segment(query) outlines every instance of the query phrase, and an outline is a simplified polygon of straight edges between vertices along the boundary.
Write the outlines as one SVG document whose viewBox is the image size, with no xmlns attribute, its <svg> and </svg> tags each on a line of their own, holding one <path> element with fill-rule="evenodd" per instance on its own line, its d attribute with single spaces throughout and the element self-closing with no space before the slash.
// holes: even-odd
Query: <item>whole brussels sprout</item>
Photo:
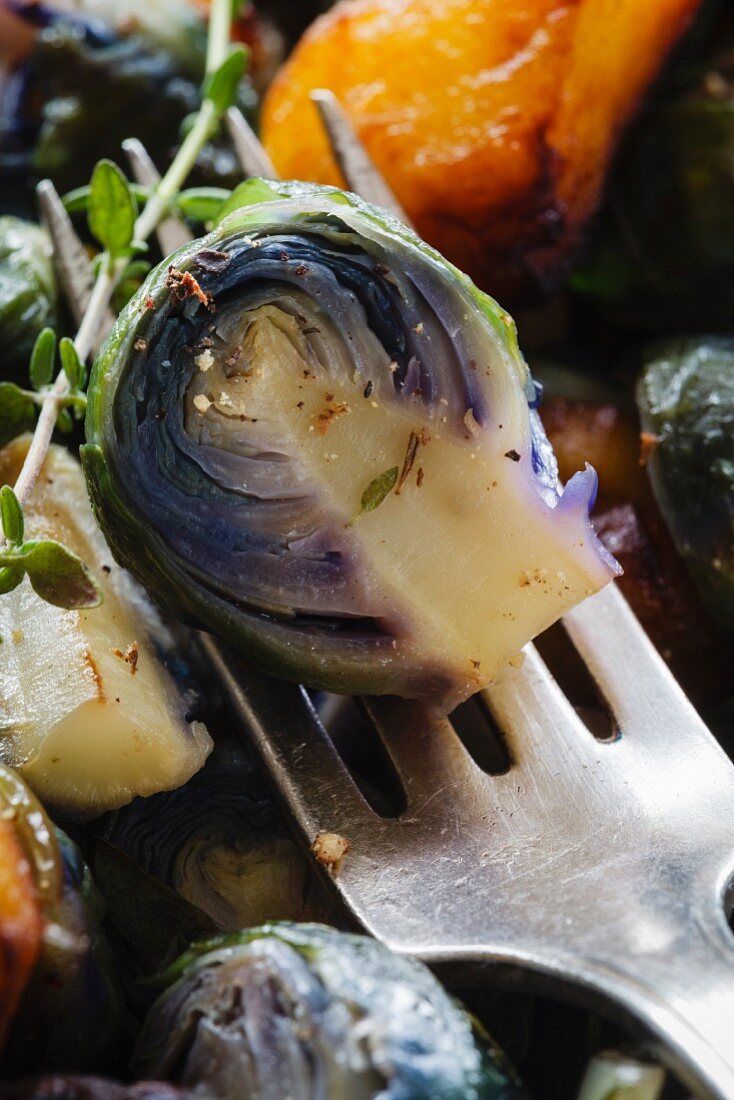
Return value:
<svg viewBox="0 0 734 1100">
<path fill-rule="evenodd" d="M 189 1088 L 203 1087 L 216 1100 L 281 1100 L 285 1095 L 296 1100 L 507 1100 L 525 1095 L 496 1049 L 482 1043 L 466 1013 L 451 1000 L 431 973 L 417 961 L 395 955 L 373 940 L 316 925 L 274 924 L 197 945 L 167 973 L 172 983 L 150 1010 L 132 1057 L 134 1074 L 170 1078 Z"/>
<path fill-rule="evenodd" d="M 56 324 L 57 288 L 52 262 L 52 249 L 46 232 L 37 225 L 12 216 L 0 217 L 0 380 L 13 376 L 26 380 L 28 363 L 35 339 L 43 328 Z"/>
<path fill-rule="evenodd" d="M 232 931 L 268 920 L 332 920 L 336 904 L 294 839 L 247 745 L 227 743 L 217 736 L 214 749 L 202 769 L 181 788 L 139 799 L 109 817 L 103 827 L 104 837 L 212 919 L 215 930 Z M 121 882 L 120 901 L 124 901 L 124 882 Z M 95 875 L 100 875 L 95 859 Z"/>
<path fill-rule="evenodd" d="M 612 322 L 636 328 L 679 332 L 683 329 L 727 329 L 734 311 L 734 70 L 731 51 L 693 70 L 697 77 L 651 105 L 626 143 L 611 177 L 607 207 L 599 223 L 588 257 L 572 277 L 572 286 L 584 297 L 594 302 Z"/>
<path fill-rule="evenodd" d="M 703 337 L 672 341 L 652 350 L 637 390 L 642 427 L 651 436 L 654 446 L 647 467 L 656 497 L 678 549 L 711 616 L 734 642 L 734 338 Z"/>
<path fill-rule="evenodd" d="M 588 515 L 597 480 L 590 466 L 560 489 L 555 460 L 536 411 L 538 394 L 516 344 L 513 321 L 502 309 L 404 226 L 353 196 L 330 188 L 251 181 L 237 196 L 242 205 L 207 237 L 182 249 L 153 273 L 122 314 L 93 368 L 82 457 L 96 513 L 114 553 L 163 603 L 233 640 L 266 668 L 330 691 L 407 694 L 449 708 L 490 681 L 504 661 L 575 602 L 608 582 L 618 568 L 593 534 Z"/>
<path fill-rule="evenodd" d="M 198 107 L 206 53 L 206 24 L 196 4 L 171 0 L 83 0 L 70 5 L 53 2 L 46 4 L 7 4 L 19 23 L 34 27 L 30 52 L 16 59 L 1 95 L 0 137 L 0 210 L 15 213 L 30 205 L 29 181 L 49 176 L 61 192 L 87 183 L 96 162 L 103 156 L 118 158 L 121 141 L 134 135 L 143 141 L 162 170 L 169 163 L 172 151 L 179 142 L 182 122 Z M 224 143 L 211 141 L 197 161 L 197 182 L 224 182 L 232 185 L 241 178 L 234 152 Z M 256 100 L 251 84 L 245 81 L 238 92 L 238 105 L 244 110 L 253 111 Z"/>
<path fill-rule="evenodd" d="M 193 1094 L 162 1082 L 142 1082 L 127 1084 L 100 1077 L 65 1075 L 26 1078 L 0 1085 L 0 1100 L 194 1100 Z"/>
</svg>

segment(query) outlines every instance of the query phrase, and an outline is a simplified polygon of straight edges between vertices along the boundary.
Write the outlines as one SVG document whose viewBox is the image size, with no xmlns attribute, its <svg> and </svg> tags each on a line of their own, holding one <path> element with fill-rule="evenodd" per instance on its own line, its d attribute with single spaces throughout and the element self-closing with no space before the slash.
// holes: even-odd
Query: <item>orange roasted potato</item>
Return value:
<svg viewBox="0 0 734 1100">
<path fill-rule="evenodd" d="M 606 170 L 616 139 L 673 45 L 690 22 L 701 0 L 343 0 L 312 25 L 271 87 L 262 111 L 264 143 L 282 177 L 343 184 L 307 95 L 313 88 L 329 87 L 337 94 L 372 156 L 422 236 L 508 306 L 532 300 L 540 289 L 554 286 L 568 267 L 588 218 L 597 206 Z"/>
<path fill-rule="evenodd" d="M 4 1039 L 7 1027 L 14 1014 L 34 966 L 39 951 L 43 927 L 43 918 L 31 864 L 19 842 L 14 825 L 13 810 L 0 796 L 0 1045 Z"/>
</svg>

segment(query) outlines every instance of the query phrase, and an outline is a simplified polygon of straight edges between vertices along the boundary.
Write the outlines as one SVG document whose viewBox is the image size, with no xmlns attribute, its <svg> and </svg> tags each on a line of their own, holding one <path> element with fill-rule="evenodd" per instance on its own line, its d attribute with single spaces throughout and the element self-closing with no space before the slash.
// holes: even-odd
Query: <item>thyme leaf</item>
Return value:
<svg viewBox="0 0 734 1100">
<path fill-rule="evenodd" d="M 92 234 L 113 261 L 128 254 L 133 244 L 138 207 L 127 178 L 114 162 L 103 158 L 96 165 L 92 175 L 88 205 L 88 226 Z"/>
<path fill-rule="evenodd" d="M 398 479 L 399 471 L 398 466 L 393 466 L 372 480 L 362 493 L 359 515 L 373 511 L 380 505 L 395 486 Z"/>
</svg>

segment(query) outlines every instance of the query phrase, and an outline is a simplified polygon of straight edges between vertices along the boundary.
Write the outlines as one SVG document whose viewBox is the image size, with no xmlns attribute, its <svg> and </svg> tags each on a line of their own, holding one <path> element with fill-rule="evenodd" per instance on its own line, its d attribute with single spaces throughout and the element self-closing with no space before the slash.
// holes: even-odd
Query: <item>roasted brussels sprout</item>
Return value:
<svg viewBox="0 0 734 1100">
<path fill-rule="evenodd" d="M 676 333 L 686 329 L 730 329 L 734 304 L 734 54 L 730 51 L 691 70 L 696 77 L 653 103 L 627 141 L 611 178 L 608 204 L 594 237 L 589 255 L 572 279 L 572 285 L 583 297 L 595 303 L 611 321 L 625 326 Z"/>
<path fill-rule="evenodd" d="M 0 1100 L 194 1100 L 193 1094 L 162 1082 L 140 1082 L 133 1084 L 125 1084 L 101 1077 L 62 1075 L 27 1078 L 15 1082 L 0 1084 Z"/>
<path fill-rule="evenodd" d="M 212 746 L 203 724 L 187 720 L 188 703 L 157 654 L 174 649 L 171 636 L 137 585 L 114 564 L 91 513 L 81 469 L 66 449 L 52 446 L 25 512 L 29 536 L 58 538 L 90 565 L 104 593 L 103 605 L 86 612 L 68 611 L 43 601 L 26 582 L 0 598 L 0 700 L 0 761 L 17 769 L 40 797 L 72 818 L 90 817 L 128 802 L 138 794 L 146 794 L 183 784 L 202 764 Z M 0 483 L 14 484 L 28 446 L 28 438 L 20 438 L 0 451 Z"/>
<path fill-rule="evenodd" d="M 17 60 L 0 95 L 0 176 L 3 210 L 18 209 L 17 191 L 32 177 L 51 177 L 60 191 L 87 184 L 94 165 L 102 155 L 117 158 L 122 140 L 133 135 L 141 139 L 163 169 L 178 142 L 181 123 L 198 106 L 206 49 L 206 25 L 194 4 L 169 0 L 89 0 L 71 5 L 55 0 L 41 4 L 0 2 L 0 11 L 40 28 L 26 53 Z M 225 144 L 207 147 L 198 164 L 199 182 L 223 182 L 231 185 L 240 178 L 235 156 Z M 251 86 L 243 82 L 239 102 L 242 109 L 252 110 L 255 101 Z M 15 24 L 1 29 L 8 38 L 21 35 Z"/>
<path fill-rule="evenodd" d="M 96 513 L 115 555 L 167 606 L 230 638 L 271 670 L 335 692 L 398 693 L 450 707 L 489 681 L 504 661 L 572 604 L 607 583 L 618 567 L 595 537 L 588 515 L 597 478 L 589 466 L 560 489 L 553 455 L 536 414 L 537 391 L 517 347 L 512 318 L 406 228 L 355 197 L 332 189 L 251 181 L 238 196 L 243 205 L 207 237 L 180 251 L 152 275 L 123 313 L 92 370 L 83 460 Z"/>
<path fill-rule="evenodd" d="M 54 325 L 56 320 L 57 289 L 51 258 L 51 246 L 46 233 L 37 225 L 12 216 L 0 217 L 0 379 L 6 379 L 23 371 L 26 378 L 29 358 L 35 339 L 44 327 Z"/>
<path fill-rule="evenodd" d="M 677 547 L 711 615 L 730 639 L 734 642 L 734 338 L 707 338 L 673 341 L 652 350 L 637 390 L 642 426 L 655 443 L 647 466 L 654 491 Z"/>
<path fill-rule="evenodd" d="M 469 1018 L 448 996 L 426 968 L 414 960 L 396 956 L 373 940 L 316 925 L 275 924 L 200 944 L 181 958 L 168 974 L 173 983 L 152 1007 L 132 1056 L 133 1073 L 171 1078 L 190 1088 L 203 1087 L 218 1100 L 281 1100 L 284 1095 L 314 1100 L 476 1100 L 506 1100 L 524 1095 L 497 1050 L 479 1039 Z"/>
<path fill-rule="evenodd" d="M 336 905 L 313 871 L 309 861 L 294 840 L 261 773 L 245 744 L 222 743 L 218 738 L 205 766 L 182 788 L 136 801 L 113 815 L 103 824 L 103 835 L 211 919 L 220 931 L 233 931 L 269 920 L 332 920 Z"/>
</svg>

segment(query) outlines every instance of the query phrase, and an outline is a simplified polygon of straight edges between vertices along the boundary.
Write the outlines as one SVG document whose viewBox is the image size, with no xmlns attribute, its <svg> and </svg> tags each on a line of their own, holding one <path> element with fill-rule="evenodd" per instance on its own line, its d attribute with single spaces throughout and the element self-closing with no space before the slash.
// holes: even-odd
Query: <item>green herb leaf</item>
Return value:
<svg viewBox="0 0 734 1100">
<path fill-rule="evenodd" d="M 47 602 L 66 609 L 88 609 L 99 605 L 102 601 L 102 593 L 86 565 L 68 548 L 53 540 L 36 541 L 23 544 L 23 563 L 31 584 L 36 593 Z"/>
<path fill-rule="evenodd" d="M 12 546 L 17 546 L 23 541 L 24 529 L 23 511 L 13 489 L 8 485 L 4 485 L 0 490 L 0 515 L 4 536 Z"/>
<path fill-rule="evenodd" d="M 361 501 L 360 514 L 373 511 L 380 505 L 395 486 L 399 475 L 399 468 L 395 466 L 390 468 L 370 482 L 362 494 Z"/>
<path fill-rule="evenodd" d="M 69 214 L 83 213 L 88 210 L 91 191 L 91 185 L 84 185 L 65 194 L 62 199 L 63 205 Z M 144 205 L 152 195 L 152 188 L 129 181 L 129 189 L 139 206 Z"/>
<path fill-rule="evenodd" d="M 73 340 L 68 337 L 62 337 L 59 344 L 59 353 L 62 367 L 72 390 L 81 390 L 84 385 L 86 372 L 85 367 L 79 356 Z"/>
<path fill-rule="evenodd" d="M 198 222 L 205 223 L 214 219 L 225 201 L 229 199 L 231 193 L 224 188 L 212 187 L 188 188 L 177 195 L 173 204 L 178 211 L 186 217 Z"/>
<path fill-rule="evenodd" d="M 35 390 L 39 390 L 50 383 L 53 375 L 56 347 L 56 335 L 52 328 L 46 327 L 37 335 L 32 351 L 29 366 L 29 375 L 31 384 Z"/>
<path fill-rule="evenodd" d="M 88 224 L 91 233 L 113 260 L 128 253 L 134 234 L 134 228 L 137 215 L 137 203 L 124 174 L 112 161 L 103 158 L 95 167 L 91 180 L 88 211 Z"/>
<path fill-rule="evenodd" d="M 27 431 L 31 431 L 35 423 L 37 407 L 31 395 L 13 383 L 2 381 L 0 385 L 0 447 L 4 447 L 8 442 Z"/>
<path fill-rule="evenodd" d="M 58 414 L 56 424 L 57 429 L 66 435 L 73 430 L 73 420 L 70 412 L 68 408 L 61 408 Z"/>
<path fill-rule="evenodd" d="M 237 45 L 231 48 L 230 53 L 218 69 L 206 78 L 202 91 L 204 97 L 212 102 L 218 115 L 222 115 L 233 103 L 239 83 L 244 75 L 247 59 L 247 55 L 242 45 Z"/>
<path fill-rule="evenodd" d="M 24 569 L 10 566 L 4 568 L 0 568 L 0 595 L 8 593 L 14 590 L 21 582 L 24 576 Z"/>
</svg>

